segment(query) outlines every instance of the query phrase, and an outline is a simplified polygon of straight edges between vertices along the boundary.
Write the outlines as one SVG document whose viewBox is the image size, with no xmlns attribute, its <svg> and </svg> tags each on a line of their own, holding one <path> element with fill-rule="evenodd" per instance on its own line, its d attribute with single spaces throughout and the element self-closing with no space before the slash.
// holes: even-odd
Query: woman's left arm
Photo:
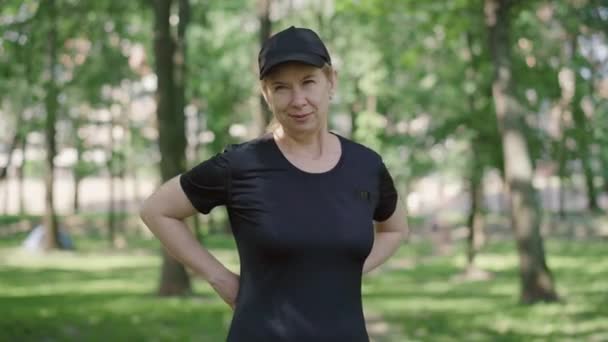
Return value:
<svg viewBox="0 0 608 342">
<path fill-rule="evenodd" d="M 365 262 L 363 268 L 363 273 L 367 273 L 384 263 L 388 258 L 394 254 L 404 240 L 408 239 L 409 231 L 404 205 L 401 200 L 398 200 L 396 208 L 394 212 L 387 220 L 380 222 L 375 222 L 375 237 L 372 249 Z"/>
</svg>

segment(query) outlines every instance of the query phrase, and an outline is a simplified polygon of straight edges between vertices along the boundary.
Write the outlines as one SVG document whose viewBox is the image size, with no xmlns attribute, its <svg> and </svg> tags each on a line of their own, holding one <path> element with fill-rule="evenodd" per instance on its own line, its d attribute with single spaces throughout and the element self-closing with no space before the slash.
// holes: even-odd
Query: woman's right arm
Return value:
<svg viewBox="0 0 608 342">
<path fill-rule="evenodd" d="M 206 249 L 199 243 L 185 223 L 184 219 L 198 213 L 181 188 L 179 180 L 180 176 L 176 176 L 164 184 L 144 201 L 140 210 L 140 217 L 146 225 L 159 240 L 169 253 L 176 259 L 202 277 L 211 285 L 227 304 L 234 308 L 238 287 L 238 276 L 229 270 L 223 265 Z"/>
</svg>

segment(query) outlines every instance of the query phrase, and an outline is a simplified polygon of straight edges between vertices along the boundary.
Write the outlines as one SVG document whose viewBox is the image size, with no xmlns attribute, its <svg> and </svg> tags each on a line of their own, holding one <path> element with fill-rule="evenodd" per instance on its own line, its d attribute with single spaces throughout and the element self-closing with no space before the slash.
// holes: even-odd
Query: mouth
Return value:
<svg viewBox="0 0 608 342">
<path fill-rule="evenodd" d="M 287 114 L 291 117 L 297 119 L 301 119 L 306 117 L 312 114 L 312 112 L 308 113 L 298 114 Z"/>
</svg>

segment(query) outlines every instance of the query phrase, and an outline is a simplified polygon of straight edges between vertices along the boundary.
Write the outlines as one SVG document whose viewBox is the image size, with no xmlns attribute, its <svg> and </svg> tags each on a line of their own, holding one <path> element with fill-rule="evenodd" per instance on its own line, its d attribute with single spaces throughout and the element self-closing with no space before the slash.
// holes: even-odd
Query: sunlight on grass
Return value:
<svg viewBox="0 0 608 342">
<path fill-rule="evenodd" d="M 120 267 L 157 267 L 161 264 L 156 254 L 127 254 L 125 253 L 84 255 L 77 252 L 55 251 L 47 254 L 39 253 L 29 253 L 18 248 L 3 250 L 0 255 L 0 260 L 3 265 L 24 268 L 53 268 L 67 270 L 76 270 L 92 272 L 110 270 Z"/>
<path fill-rule="evenodd" d="M 595 258 L 591 258 L 582 256 L 550 256 L 550 264 L 552 268 L 567 268 L 576 269 L 581 267 L 581 263 L 587 263 L 586 270 L 592 273 L 597 273 L 604 272 L 608 271 L 608 259 L 600 260 L 595 260 Z M 608 253 L 608 246 L 607 248 L 607 255 Z"/>
<path fill-rule="evenodd" d="M 606 339 L 608 308 L 608 262 L 603 244 L 580 242 L 550 242 L 547 249 L 552 252 L 548 259 L 557 280 L 558 291 L 565 300 L 559 304 L 524 306 L 518 304 L 519 288 L 517 256 L 511 243 L 492 245 L 478 256 L 477 265 L 493 273 L 493 277 L 485 281 L 468 281 L 457 278 L 465 265 L 462 253 L 439 257 L 428 257 L 428 243 L 422 242 L 418 245 L 407 245 L 396 254 L 404 260 L 365 276 L 363 280 L 363 301 L 370 334 L 374 342 L 431 341 L 542 341 L 546 340 L 599 341 Z M 203 341 L 223 341 L 233 314 L 208 284 L 197 277 L 192 278 L 195 295 L 187 298 L 158 298 L 154 296 L 158 283 L 161 261 L 156 250 L 135 252 L 58 252 L 47 255 L 29 255 L 13 247 L 0 249 L 0 339 L 15 340 L 105 341 L 110 340 Z M 238 254 L 225 243 L 220 241 L 221 248 L 212 249 L 212 253 L 232 270 L 238 272 Z M 415 258 L 420 252 L 425 258 Z"/>
<path fill-rule="evenodd" d="M 538 335 L 543 336 L 558 334 L 568 335 L 589 333 L 597 331 L 608 332 L 608 321 L 603 317 L 599 317 L 581 322 L 543 321 L 534 321 L 512 318 L 514 317 L 503 317 L 497 318 L 492 327 L 498 332 L 504 333 L 508 331 L 523 335 Z"/>
<path fill-rule="evenodd" d="M 104 280 L 84 281 L 73 281 L 46 283 L 36 284 L 25 287 L 16 288 L 0 285 L 0 292 L 5 296 L 21 296 L 42 295 L 84 294 L 93 294 L 101 292 L 108 293 L 116 292 L 123 293 L 137 293 L 148 292 L 152 293 L 154 289 L 154 283 L 135 283 L 131 281 L 123 279 L 108 279 Z"/>
<path fill-rule="evenodd" d="M 468 313 L 473 310 L 480 311 L 489 311 L 496 308 L 496 304 L 483 298 L 477 298 L 473 297 L 464 299 L 452 299 L 416 296 L 403 298 L 378 301 L 368 297 L 365 301 L 374 307 L 381 308 L 381 312 L 386 313 L 396 313 L 406 311 L 434 311 L 457 314 L 460 313 Z"/>
<path fill-rule="evenodd" d="M 513 252 L 507 255 L 503 254 L 487 253 L 479 254 L 475 261 L 475 265 L 480 268 L 489 271 L 497 272 L 500 271 L 510 270 L 518 267 L 518 256 Z M 452 265 L 462 269 L 466 267 L 467 263 L 465 255 L 461 255 L 451 259 Z"/>
</svg>

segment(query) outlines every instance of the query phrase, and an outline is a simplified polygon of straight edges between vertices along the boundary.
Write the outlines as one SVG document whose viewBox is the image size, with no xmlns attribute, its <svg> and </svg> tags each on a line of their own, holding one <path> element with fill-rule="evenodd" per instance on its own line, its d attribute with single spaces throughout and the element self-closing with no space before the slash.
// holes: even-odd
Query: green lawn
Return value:
<svg viewBox="0 0 608 342">
<path fill-rule="evenodd" d="M 484 281 L 463 281 L 458 276 L 464 264 L 462 249 L 457 247 L 451 256 L 431 257 L 428 243 L 421 242 L 405 245 L 387 266 L 365 277 L 363 291 L 368 328 L 373 341 L 608 341 L 608 248 L 605 241 L 579 241 L 549 240 L 546 245 L 549 261 L 557 280 L 559 294 L 564 298 L 562 303 L 527 306 L 517 305 L 518 293 L 517 259 L 511 242 L 495 243 L 485 249 L 479 257 L 479 265 L 493 273 L 494 278 Z M 159 299 L 153 296 L 157 283 L 160 261 L 153 243 L 142 243 L 135 250 L 119 252 L 107 251 L 82 237 L 76 240 L 77 246 L 87 246 L 86 250 L 32 256 L 17 249 L 22 233 L 10 238 L 3 238 L 0 244 L 0 341 L 221 341 L 225 338 L 232 312 L 221 302 L 208 285 L 199 280 L 194 283 L 196 295 L 190 298 Z M 208 243 L 216 254 L 234 270 L 238 266 L 230 238 L 214 237 Z"/>
</svg>

